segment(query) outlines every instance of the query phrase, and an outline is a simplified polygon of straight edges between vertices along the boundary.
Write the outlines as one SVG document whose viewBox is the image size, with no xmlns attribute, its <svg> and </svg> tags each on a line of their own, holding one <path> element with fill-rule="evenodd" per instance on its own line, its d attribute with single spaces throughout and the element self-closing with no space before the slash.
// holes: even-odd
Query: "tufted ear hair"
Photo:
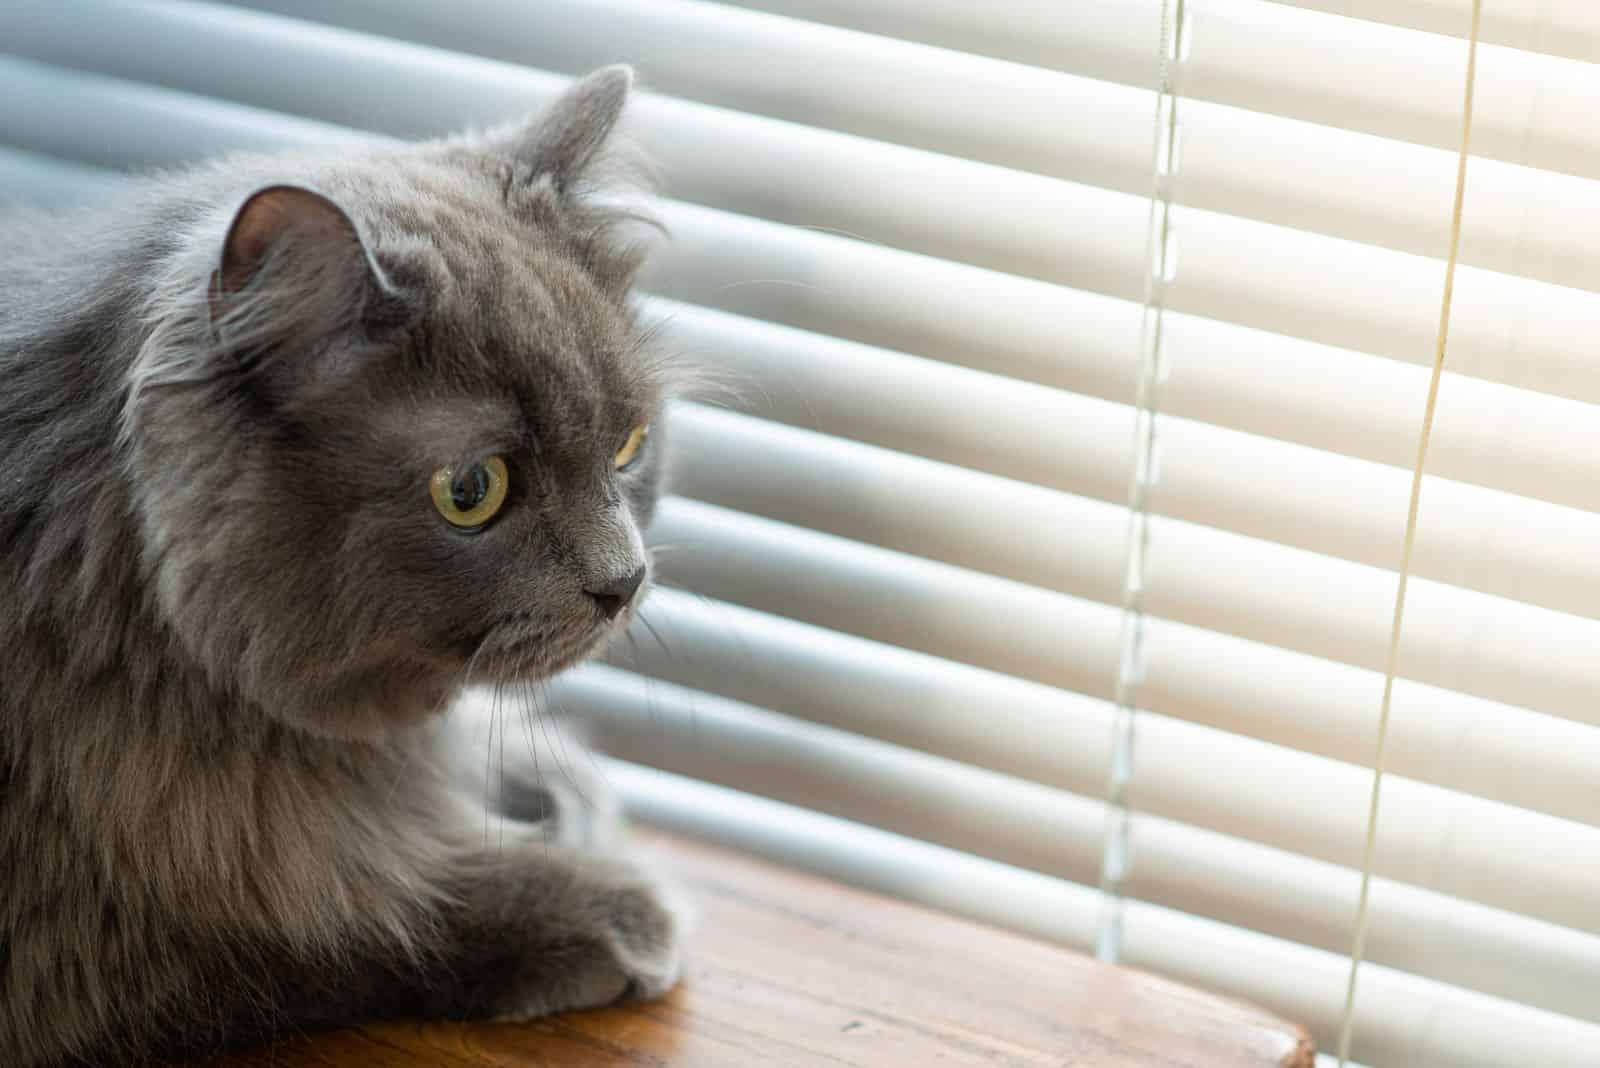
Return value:
<svg viewBox="0 0 1600 1068">
<path fill-rule="evenodd" d="M 618 65 L 601 68 L 573 84 L 546 111 L 492 141 L 494 150 L 526 166 L 535 177 L 548 176 L 558 191 L 566 193 L 598 157 L 614 131 L 631 91 L 633 72 L 629 66 Z"/>
</svg>

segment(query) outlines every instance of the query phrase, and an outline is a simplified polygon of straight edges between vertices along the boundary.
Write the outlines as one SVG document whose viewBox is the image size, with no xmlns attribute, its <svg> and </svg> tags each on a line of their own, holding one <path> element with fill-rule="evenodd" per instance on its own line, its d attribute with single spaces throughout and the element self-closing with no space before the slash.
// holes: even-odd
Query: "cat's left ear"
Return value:
<svg viewBox="0 0 1600 1068">
<path fill-rule="evenodd" d="M 327 196 L 305 188 L 275 184 L 252 193 L 237 210 L 229 228 L 212 278 L 210 299 L 213 323 L 230 316 L 296 322 L 301 329 L 330 330 L 357 322 L 386 287 L 351 218 Z M 247 302 L 257 301 L 263 316 L 245 316 Z"/>
<path fill-rule="evenodd" d="M 567 192 L 601 153 L 621 117 L 633 84 L 633 70 L 625 65 L 615 65 L 597 70 L 575 83 L 541 115 L 494 141 L 495 150 L 528 167 L 534 176 L 548 176 L 559 192 Z"/>
</svg>

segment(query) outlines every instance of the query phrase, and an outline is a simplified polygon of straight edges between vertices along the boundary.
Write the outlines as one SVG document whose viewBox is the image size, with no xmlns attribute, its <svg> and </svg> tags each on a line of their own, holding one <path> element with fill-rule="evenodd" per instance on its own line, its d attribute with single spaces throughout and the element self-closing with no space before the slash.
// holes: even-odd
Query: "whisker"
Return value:
<svg viewBox="0 0 1600 1068">
<path fill-rule="evenodd" d="M 518 680 L 524 699 L 521 717 L 530 757 L 533 763 L 534 793 L 538 799 L 539 811 L 534 822 L 543 824 L 555 815 L 548 792 L 544 788 L 544 771 L 540 760 L 531 717 L 538 714 L 538 706 L 530 684 L 527 680 Z M 545 851 L 549 850 L 552 836 L 547 832 L 541 836 Z"/>
<path fill-rule="evenodd" d="M 484 824 L 483 839 L 486 847 L 488 843 L 488 834 L 491 811 L 495 808 L 491 776 L 496 724 L 498 717 L 501 686 L 498 679 L 494 682 L 490 706 L 489 736 L 487 740 L 483 781 L 484 785 Z"/>
<path fill-rule="evenodd" d="M 570 769 L 570 762 L 563 762 L 561 753 L 552 738 L 549 724 L 552 717 L 541 715 L 540 724 L 543 731 L 546 743 L 550 750 L 552 758 L 561 772 L 567 779 L 577 793 L 581 802 L 587 805 L 592 805 L 591 799 L 585 795 L 580 784 Z M 561 734 L 558 728 L 557 735 Z"/>
<path fill-rule="evenodd" d="M 648 631 L 670 660 L 676 660 L 674 652 L 667 644 L 657 629 L 644 614 L 642 605 L 636 613 L 636 617 L 642 626 Z"/>
<path fill-rule="evenodd" d="M 648 547 L 652 556 L 662 556 L 680 552 L 697 547 L 686 543 L 667 543 L 663 544 L 653 544 Z"/>
<path fill-rule="evenodd" d="M 499 831 L 499 840 L 498 847 L 500 852 L 504 852 L 504 832 L 506 821 L 503 816 L 505 793 L 505 739 L 506 727 L 502 725 L 499 740 L 499 757 L 498 778 L 496 795 L 500 800 L 500 807 L 502 818 L 497 821 L 497 827 Z M 502 685 L 497 681 L 496 686 L 497 700 Z"/>
<path fill-rule="evenodd" d="M 727 283 L 712 291 L 717 294 L 724 294 L 737 289 L 766 285 L 822 292 L 826 292 L 824 287 L 811 283 L 792 279 L 770 278 L 753 278 Z"/>
</svg>

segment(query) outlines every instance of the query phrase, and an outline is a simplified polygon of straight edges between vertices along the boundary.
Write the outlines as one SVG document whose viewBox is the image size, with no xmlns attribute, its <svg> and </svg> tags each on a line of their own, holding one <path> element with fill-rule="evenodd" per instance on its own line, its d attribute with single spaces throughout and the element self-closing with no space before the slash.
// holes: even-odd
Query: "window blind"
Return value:
<svg viewBox="0 0 1600 1068">
<path fill-rule="evenodd" d="M 736 387 L 726 405 L 683 404 L 671 416 L 681 475 L 653 530 L 662 582 L 630 639 L 553 690 L 552 702 L 593 723 L 617 762 L 608 770 L 643 814 L 900 894 L 1088 949 L 1095 939 L 1120 638 L 1162 10 L 1158 0 L 962 3 L 957 0 L 536 0 L 265 0 L 231 6 L 177 0 L 26 1 L 0 10 L 0 189 L 45 201 L 114 194 L 117 171 L 165 166 L 230 150 L 433 134 L 526 112 L 594 65 L 633 62 L 647 90 L 631 103 L 626 129 L 659 163 L 668 196 L 657 212 L 672 232 L 646 276 L 645 315 Z M 1467 4 L 1438 0 L 1187 0 L 1172 228 L 1176 266 L 1164 295 L 1159 465 L 1153 478 L 1123 960 L 1260 1002 L 1302 1021 L 1332 1050 L 1340 1023 L 1380 693 L 1414 451 L 1436 325 L 1459 128 Z M 1399 667 L 1353 1055 L 1367 1065 L 1583 1065 L 1600 1045 L 1600 556 L 1600 375 L 1588 347 L 1600 324 L 1600 137 L 1585 116 L 1600 92 L 1600 18 L 1588 4 L 1504 0 L 1486 13 L 1449 357 L 1428 462 Z"/>
</svg>

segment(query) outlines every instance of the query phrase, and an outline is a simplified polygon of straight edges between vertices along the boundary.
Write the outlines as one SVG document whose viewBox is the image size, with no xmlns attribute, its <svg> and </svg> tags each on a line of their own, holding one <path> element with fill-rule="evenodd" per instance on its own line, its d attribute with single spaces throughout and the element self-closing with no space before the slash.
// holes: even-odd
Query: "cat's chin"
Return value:
<svg viewBox="0 0 1600 1068">
<path fill-rule="evenodd" d="M 629 607 L 612 620 L 603 620 L 587 628 L 574 628 L 552 640 L 538 631 L 530 632 L 517 626 L 520 621 L 513 618 L 493 626 L 480 638 L 468 659 L 464 675 L 469 682 L 523 683 L 543 681 L 575 666 L 597 654 L 608 641 L 624 629 L 633 616 L 633 610 Z"/>
<path fill-rule="evenodd" d="M 607 629 L 603 629 L 567 649 L 552 650 L 548 646 L 537 647 L 530 643 L 524 648 L 514 646 L 498 651 L 481 670 L 472 673 L 471 681 L 509 684 L 541 682 L 572 668 L 595 655 L 604 645 L 611 632 Z"/>
</svg>

